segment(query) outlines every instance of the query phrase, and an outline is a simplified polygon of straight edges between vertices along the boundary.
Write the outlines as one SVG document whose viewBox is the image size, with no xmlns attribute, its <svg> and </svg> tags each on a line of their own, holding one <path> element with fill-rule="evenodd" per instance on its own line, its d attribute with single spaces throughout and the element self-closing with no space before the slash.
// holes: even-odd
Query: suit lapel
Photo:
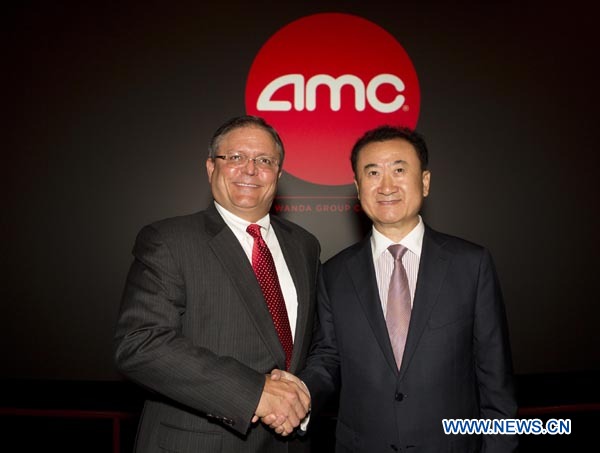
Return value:
<svg viewBox="0 0 600 453">
<path fill-rule="evenodd" d="M 207 209 L 207 231 L 212 237 L 208 243 L 215 255 L 221 263 L 233 286 L 236 290 L 258 332 L 270 351 L 277 364 L 281 369 L 285 369 L 285 355 L 259 285 L 251 265 L 242 247 L 232 231 L 228 228 L 217 210 L 211 204 L 211 208 Z"/>
<path fill-rule="evenodd" d="M 379 296 L 372 255 L 370 240 L 370 234 L 361 243 L 356 254 L 349 259 L 347 265 L 355 291 L 361 304 L 371 328 L 388 363 L 394 372 L 397 372 L 397 368 L 387 329 Z"/>
<path fill-rule="evenodd" d="M 407 369 L 429 319 L 432 310 L 437 302 L 439 293 L 450 261 L 450 256 L 443 248 L 443 243 L 438 235 L 426 225 L 415 294 L 408 335 L 399 377 L 402 379 Z"/>
<path fill-rule="evenodd" d="M 294 337 L 294 344 L 292 358 L 290 365 L 290 370 L 296 370 L 300 359 L 300 353 L 303 349 L 305 339 L 307 330 L 313 326 L 308 326 L 308 316 L 310 308 L 310 292 L 307 259 L 303 251 L 302 247 L 298 247 L 294 239 L 292 230 L 281 222 L 275 217 L 271 216 L 271 224 L 274 229 L 276 235 L 285 260 L 296 289 L 298 303 L 296 325 Z"/>
</svg>

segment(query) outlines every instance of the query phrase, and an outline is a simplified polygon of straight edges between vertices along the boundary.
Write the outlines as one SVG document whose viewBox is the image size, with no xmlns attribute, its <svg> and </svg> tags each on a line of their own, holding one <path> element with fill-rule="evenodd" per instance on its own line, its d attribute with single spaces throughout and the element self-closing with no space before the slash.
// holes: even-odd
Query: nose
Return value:
<svg viewBox="0 0 600 453">
<path fill-rule="evenodd" d="M 389 172 L 385 171 L 382 176 L 381 182 L 379 188 L 379 192 L 384 195 L 389 195 L 396 192 L 397 188 L 393 178 Z"/>
<path fill-rule="evenodd" d="M 256 174 L 257 170 L 257 167 L 254 158 L 248 158 L 243 168 L 245 172 L 251 175 Z"/>
</svg>

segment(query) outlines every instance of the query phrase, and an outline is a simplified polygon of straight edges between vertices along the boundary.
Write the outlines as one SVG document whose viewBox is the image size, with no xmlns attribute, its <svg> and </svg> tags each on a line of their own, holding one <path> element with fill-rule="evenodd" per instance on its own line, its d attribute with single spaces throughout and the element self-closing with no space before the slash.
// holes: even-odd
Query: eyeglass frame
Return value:
<svg viewBox="0 0 600 453">
<path fill-rule="evenodd" d="M 211 157 L 214 159 L 219 158 L 226 162 L 224 163 L 231 166 L 235 168 L 241 168 L 246 166 L 251 160 L 257 168 L 270 170 L 279 167 L 279 159 L 270 157 L 266 155 L 262 155 L 252 158 L 243 153 L 239 152 L 235 152 L 229 154 L 215 155 Z M 257 163 L 257 159 L 267 159 L 273 162 L 273 165 L 266 165 Z M 240 161 L 236 162 L 229 159 L 234 156 L 237 156 L 241 158 Z"/>
</svg>

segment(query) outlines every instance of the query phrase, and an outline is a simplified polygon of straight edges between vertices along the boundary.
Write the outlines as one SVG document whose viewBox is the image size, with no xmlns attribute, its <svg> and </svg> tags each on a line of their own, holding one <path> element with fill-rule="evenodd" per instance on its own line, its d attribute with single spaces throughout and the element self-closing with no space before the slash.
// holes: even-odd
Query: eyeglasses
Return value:
<svg viewBox="0 0 600 453">
<path fill-rule="evenodd" d="M 218 158 L 224 160 L 227 166 L 236 168 L 243 167 L 247 165 L 248 161 L 253 161 L 256 166 L 260 169 L 269 170 L 275 169 L 278 165 L 278 160 L 274 158 L 267 156 L 258 156 L 254 158 L 250 158 L 244 154 L 238 153 L 232 153 L 234 154 L 219 155 L 215 155 L 214 158 Z"/>
</svg>

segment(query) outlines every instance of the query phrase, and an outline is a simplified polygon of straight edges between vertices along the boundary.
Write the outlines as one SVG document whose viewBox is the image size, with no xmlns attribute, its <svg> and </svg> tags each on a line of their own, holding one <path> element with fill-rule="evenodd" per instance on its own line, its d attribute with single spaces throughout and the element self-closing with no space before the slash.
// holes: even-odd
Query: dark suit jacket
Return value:
<svg viewBox="0 0 600 453">
<path fill-rule="evenodd" d="M 303 443 L 279 437 L 261 424 L 251 425 L 251 419 L 258 404 L 264 384 L 265 374 L 276 368 L 285 369 L 285 355 L 250 263 L 241 246 L 212 204 L 205 212 L 164 220 L 145 227 L 139 232 L 133 252 L 135 258 L 128 275 L 116 332 L 116 362 L 119 370 L 130 379 L 155 392 L 156 397 L 146 402 L 136 443 L 138 452 L 176 451 L 181 452 L 286 452 Z M 272 216 L 271 221 L 298 293 L 298 312 L 292 361 L 290 371 L 294 372 L 304 366 L 312 332 L 320 249 L 316 238 L 297 225 Z"/>
<path fill-rule="evenodd" d="M 326 399 L 339 389 L 339 409 L 336 433 L 336 452 L 374 452 L 395 451 L 440 453 L 445 452 L 511 452 L 516 444 L 516 436 L 444 435 L 442 427 L 442 418 L 515 418 L 517 408 L 513 395 L 511 361 L 504 307 L 491 257 L 485 249 L 460 239 L 436 232 L 426 226 L 417 284 L 404 357 L 400 370 L 396 367 L 378 292 L 369 237 L 343 251 L 324 264 L 319 286 L 318 307 L 318 323 L 306 370 L 299 374 L 311 391 L 313 411 L 317 411 Z"/>
</svg>

